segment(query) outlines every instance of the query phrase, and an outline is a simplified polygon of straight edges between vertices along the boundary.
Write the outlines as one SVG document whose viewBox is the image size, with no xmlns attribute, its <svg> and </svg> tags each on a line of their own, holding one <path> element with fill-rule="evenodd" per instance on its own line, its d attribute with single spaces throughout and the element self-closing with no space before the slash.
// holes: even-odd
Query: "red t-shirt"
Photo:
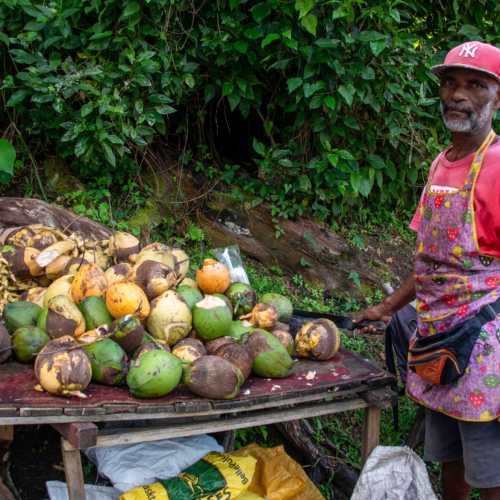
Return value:
<svg viewBox="0 0 500 500">
<path fill-rule="evenodd" d="M 489 147 L 475 186 L 474 206 L 478 241 L 480 253 L 486 255 L 500 258 L 500 138 Z M 452 162 L 446 159 L 447 149 L 434 160 L 430 170 L 428 183 L 432 192 L 453 192 L 462 187 L 469 171 L 474 154 L 472 153 L 462 159 Z M 420 204 L 410 224 L 411 229 L 418 231 L 421 216 L 420 215 Z"/>
</svg>

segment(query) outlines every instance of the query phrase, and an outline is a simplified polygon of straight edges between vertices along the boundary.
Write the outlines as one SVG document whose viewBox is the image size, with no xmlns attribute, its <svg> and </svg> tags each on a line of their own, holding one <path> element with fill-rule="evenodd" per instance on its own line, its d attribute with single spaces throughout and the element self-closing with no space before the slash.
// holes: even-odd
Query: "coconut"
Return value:
<svg viewBox="0 0 500 500">
<path fill-rule="evenodd" d="M 66 295 L 70 298 L 71 290 L 71 284 L 73 280 L 73 275 L 65 275 L 56 280 L 48 287 L 46 292 L 44 296 L 44 306 L 47 307 L 50 299 L 57 295 Z"/>
<path fill-rule="evenodd" d="M 186 285 L 181 285 L 177 287 L 176 291 L 181 297 L 188 305 L 192 309 L 196 303 L 202 300 L 203 296 L 199 290 L 190 286 Z"/>
<path fill-rule="evenodd" d="M 128 281 L 132 273 L 132 266 L 127 263 L 120 263 L 108 268 L 105 272 L 105 276 L 107 281 L 108 287 L 113 284 L 119 282 Z"/>
<path fill-rule="evenodd" d="M 195 339 L 189 338 L 185 338 L 177 343 L 172 350 L 172 354 L 174 355 L 182 361 L 186 363 L 191 363 L 207 353 L 205 347 L 201 341 Z"/>
<path fill-rule="evenodd" d="M 88 264 L 88 262 L 80 257 L 74 257 L 67 255 L 62 255 L 56 259 L 48 265 L 45 269 L 45 274 L 48 279 L 52 281 L 57 279 L 62 276 L 67 274 L 72 275 L 76 274 L 83 265 Z"/>
<path fill-rule="evenodd" d="M 107 310 L 104 298 L 99 296 L 89 296 L 82 300 L 79 305 L 79 308 L 83 315 L 85 320 L 86 330 L 92 330 L 102 325 L 111 325 L 113 319 Z"/>
<path fill-rule="evenodd" d="M 140 356 L 143 352 L 147 352 L 153 350 L 163 350 L 170 353 L 171 351 L 170 347 L 165 341 L 157 339 L 151 336 L 146 332 L 144 336 L 144 340 L 142 344 L 134 352 L 133 357 L 134 359 Z"/>
<path fill-rule="evenodd" d="M 232 363 L 223 358 L 216 356 L 208 355 L 201 357 L 185 368 L 184 375 L 184 381 L 192 392 L 199 396 L 211 399 L 232 399 L 237 396 L 244 381 L 244 377 L 239 368 Z"/>
<path fill-rule="evenodd" d="M 234 342 L 232 343 L 227 343 L 217 348 L 213 353 L 216 356 L 223 358 L 232 363 L 240 370 L 244 378 L 247 379 L 251 372 L 252 368 L 252 359 L 248 351 L 243 345 Z"/>
<path fill-rule="evenodd" d="M 189 307 L 176 292 L 170 290 L 153 300 L 150 314 L 147 321 L 147 330 L 155 337 L 166 341 L 169 345 L 173 345 L 185 337 L 190 333 L 192 325 L 192 315 Z"/>
<path fill-rule="evenodd" d="M 42 250 L 64 238 L 64 235 L 59 231 L 53 228 L 45 226 L 39 225 L 31 225 L 30 228 L 33 233 L 33 235 L 29 241 L 29 245 L 25 246 L 31 246 L 39 250 Z"/>
<path fill-rule="evenodd" d="M 197 333 L 203 340 L 208 341 L 228 334 L 232 320 L 232 313 L 222 299 L 214 296 L 207 295 L 204 299 L 196 304 L 193 309 L 193 325 Z"/>
<path fill-rule="evenodd" d="M 278 317 L 278 313 L 276 309 L 271 304 L 258 303 L 251 312 L 246 315 L 240 316 L 240 320 L 247 320 L 254 326 L 258 328 L 265 329 L 272 329 L 276 324 Z"/>
<path fill-rule="evenodd" d="M 81 391 L 85 390 L 91 380 L 92 374 L 92 369 L 90 361 L 83 349 L 77 347 L 76 341 L 72 337 L 66 336 L 49 341 L 38 355 L 35 362 L 35 374 L 42 388 L 47 392 L 58 395 L 71 396 L 86 397 Z"/>
<path fill-rule="evenodd" d="M 205 259 L 201 268 L 196 271 L 196 281 L 198 286 L 203 293 L 207 294 L 224 293 L 228 288 L 231 282 L 228 268 L 223 264 L 213 259 Z"/>
<path fill-rule="evenodd" d="M 3 246 L 1 253 L 9 265 L 10 270 L 15 277 L 21 280 L 25 280 L 42 275 L 44 271 L 41 266 L 38 265 L 36 259 L 40 253 L 37 249 L 30 247 L 25 247 Z"/>
<path fill-rule="evenodd" d="M 257 375 L 268 378 L 280 378 L 288 376 L 293 365 L 293 361 L 288 352 L 278 339 L 269 332 L 260 329 L 256 329 L 246 338 L 245 345 L 253 360 L 252 367 L 253 372 Z"/>
<path fill-rule="evenodd" d="M 116 319 L 129 314 L 136 315 L 142 321 L 146 319 L 150 312 L 150 305 L 146 295 L 142 289 L 136 284 L 128 282 L 120 282 L 110 285 L 106 294 L 106 306 L 111 315 Z"/>
<path fill-rule="evenodd" d="M 37 305 L 42 308 L 44 305 L 44 299 L 47 289 L 48 288 L 42 287 L 34 287 L 26 291 L 21 294 L 21 300 L 31 302 Z"/>
<path fill-rule="evenodd" d="M 276 293 L 266 293 L 260 298 L 260 302 L 274 306 L 278 313 L 278 321 L 285 322 L 289 321 L 293 313 L 293 306 L 290 300 L 286 296 Z"/>
<path fill-rule="evenodd" d="M 295 342 L 293 337 L 290 332 L 279 327 L 275 327 L 271 332 L 281 343 L 287 350 L 291 357 L 295 354 Z"/>
<path fill-rule="evenodd" d="M 76 338 L 80 344 L 90 344 L 108 337 L 109 331 L 109 327 L 106 325 L 102 325 L 94 329 L 89 330 L 76 337 Z"/>
<path fill-rule="evenodd" d="M 134 266 L 132 273 L 131 279 L 146 292 L 146 294 L 150 300 L 160 295 L 166 291 L 174 287 L 177 281 L 174 269 L 160 262 L 152 260 L 144 260 Z"/>
<path fill-rule="evenodd" d="M 12 347 L 18 361 L 26 363 L 33 361 L 42 348 L 48 343 L 50 339 L 46 332 L 35 326 L 32 325 L 26 326 L 20 328 L 15 331 L 12 337 Z"/>
<path fill-rule="evenodd" d="M 162 397 L 172 391 L 179 383 L 181 379 L 183 370 L 181 361 L 173 355 L 160 349 L 156 349 L 142 353 L 131 362 L 127 378 L 127 384 L 132 394 L 137 397 L 142 398 Z"/>
<path fill-rule="evenodd" d="M 10 356 L 11 352 L 11 338 L 4 324 L 0 320 L 0 364 L 7 360 Z"/>
<path fill-rule="evenodd" d="M 124 350 L 115 342 L 109 338 L 105 338 L 84 346 L 83 349 L 88 356 L 92 367 L 92 380 L 106 385 L 118 385 L 124 380 L 128 369 L 128 359 Z"/>
<path fill-rule="evenodd" d="M 182 281 L 186 276 L 189 269 L 190 262 L 189 257 L 182 249 L 177 248 L 173 248 L 171 251 L 174 257 L 175 261 L 175 265 L 174 269 L 177 277 L 178 282 Z"/>
<path fill-rule="evenodd" d="M 232 321 L 228 335 L 234 338 L 238 341 L 241 341 L 243 337 L 247 335 L 254 329 L 253 325 L 249 322 L 244 320 L 243 321 L 239 320 Z"/>
<path fill-rule="evenodd" d="M 256 304 L 257 300 L 256 292 L 252 288 L 251 286 L 245 283 L 237 282 L 233 282 L 226 292 L 226 295 L 230 300 L 233 306 L 233 310 L 236 316 L 239 316 L 250 313 Z"/>
<path fill-rule="evenodd" d="M 116 262 L 123 262 L 129 260 L 129 257 L 138 254 L 140 247 L 140 241 L 136 237 L 129 233 L 119 231 L 113 234 L 109 240 L 109 252 Z"/>
<path fill-rule="evenodd" d="M 86 331 L 85 320 L 82 314 L 76 305 L 65 295 L 58 295 L 49 300 L 45 321 L 43 318 L 43 312 L 40 316 L 39 326 L 43 328 L 48 333 L 51 338 L 57 338 L 63 336 L 76 336 L 80 335 Z"/>
<path fill-rule="evenodd" d="M 71 285 L 71 296 L 74 302 L 78 304 L 84 299 L 91 296 L 104 296 L 107 288 L 107 281 L 103 271 L 97 264 L 86 264 L 81 266 L 75 275 Z"/>
<path fill-rule="evenodd" d="M 105 271 L 109 266 L 110 268 L 111 260 L 110 258 L 101 247 L 97 246 L 89 249 L 85 249 L 81 256 L 84 260 L 91 264 L 94 264 L 101 268 L 102 271 Z"/>
<path fill-rule="evenodd" d="M 296 336 L 295 342 L 296 346 L 296 352 L 298 356 L 318 360 L 327 360 L 333 357 L 339 351 L 341 339 L 340 333 L 334 322 L 330 320 L 322 318 L 308 322 L 302 326 Z"/>
<path fill-rule="evenodd" d="M 230 300 L 225 294 L 219 293 L 215 293 L 211 296 L 216 297 L 217 297 L 224 301 L 227 307 L 231 312 L 232 317 L 233 315 L 233 306 Z"/>
<path fill-rule="evenodd" d="M 185 277 L 179 284 L 179 286 L 183 286 L 185 285 L 194 288 L 198 290 L 198 287 L 195 280 L 191 279 L 193 278 Z"/>
<path fill-rule="evenodd" d="M 116 342 L 128 353 L 134 352 L 143 342 L 145 334 L 145 330 L 138 318 L 132 315 L 127 315 L 114 321 L 111 327 L 112 339 Z"/>
<path fill-rule="evenodd" d="M 222 337 L 217 338 L 214 340 L 210 341 L 205 344 L 208 354 L 213 354 L 221 347 L 227 344 L 235 344 L 237 341 L 232 337 L 228 336 L 224 336 Z"/>
<path fill-rule="evenodd" d="M 41 268 L 45 268 L 52 263 L 57 259 L 63 255 L 70 255 L 76 247 L 76 244 L 74 240 L 67 238 L 56 242 L 43 249 L 36 258 L 36 262 Z"/>
<path fill-rule="evenodd" d="M 18 302 L 9 303 L 4 306 L 3 315 L 5 326 L 11 334 L 20 327 L 31 325 L 35 325 L 37 323 L 37 319 L 42 310 L 40 306 L 31 302 L 25 301 L 16 301 Z"/>
<path fill-rule="evenodd" d="M 135 260 L 135 265 L 139 265 L 143 262 L 149 260 L 161 263 L 170 269 L 175 269 L 175 259 L 170 248 L 163 244 L 159 243 L 153 243 L 148 245 L 142 249 Z"/>
</svg>

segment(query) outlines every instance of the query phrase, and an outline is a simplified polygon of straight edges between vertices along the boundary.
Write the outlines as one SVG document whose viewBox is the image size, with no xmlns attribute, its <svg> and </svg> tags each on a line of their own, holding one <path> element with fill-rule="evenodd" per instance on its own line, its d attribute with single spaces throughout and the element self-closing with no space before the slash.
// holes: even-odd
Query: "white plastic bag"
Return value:
<svg viewBox="0 0 500 500">
<path fill-rule="evenodd" d="M 111 487 L 91 485 L 85 485 L 85 492 L 86 500 L 118 500 L 120 495 L 119 491 Z M 50 500 L 69 500 L 67 486 L 65 482 L 55 481 L 47 481 L 46 486 L 49 497 Z"/>
<path fill-rule="evenodd" d="M 88 457 L 96 466 L 100 475 L 108 478 L 115 488 L 123 492 L 138 486 L 152 483 L 159 479 L 168 479 L 177 475 L 185 469 L 199 460 L 208 453 L 212 451 L 223 452 L 222 448 L 213 437 L 206 435 L 196 436 L 157 441 L 147 442 L 129 445 L 124 445 L 102 448 L 90 448 L 84 451 Z"/>
<path fill-rule="evenodd" d="M 247 284 L 250 284 L 248 277 L 243 265 L 238 245 L 233 245 L 228 247 L 212 249 L 212 251 L 216 258 L 228 268 L 230 274 L 231 282 L 239 282 Z"/>
<path fill-rule="evenodd" d="M 408 447 L 390 447 L 378 446 L 371 453 L 361 473 L 352 496 L 350 500 L 438 500 L 431 487 L 425 464 L 419 456 Z"/>
</svg>

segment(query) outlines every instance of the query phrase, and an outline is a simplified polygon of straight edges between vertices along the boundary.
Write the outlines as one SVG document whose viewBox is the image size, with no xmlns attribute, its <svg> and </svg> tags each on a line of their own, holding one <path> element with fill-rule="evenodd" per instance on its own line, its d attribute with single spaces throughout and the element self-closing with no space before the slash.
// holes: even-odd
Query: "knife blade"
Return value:
<svg viewBox="0 0 500 500">
<path fill-rule="evenodd" d="M 294 309 L 292 317 L 289 322 L 291 328 L 297 326 L 297 330 L 305 323 L 314 319 L 326 318 L 334 322 L 338 328 L 352 331 L 356 329 L 360 329 L 369 326 L 374 327 L 377 333 L 384 333 L 387 325 L 382 321 L 365 320 L 358 322 L 354 322 L 352 318 L 348 316 L 329 313 L 307 311 L 296 309 Z"/>
</svg>

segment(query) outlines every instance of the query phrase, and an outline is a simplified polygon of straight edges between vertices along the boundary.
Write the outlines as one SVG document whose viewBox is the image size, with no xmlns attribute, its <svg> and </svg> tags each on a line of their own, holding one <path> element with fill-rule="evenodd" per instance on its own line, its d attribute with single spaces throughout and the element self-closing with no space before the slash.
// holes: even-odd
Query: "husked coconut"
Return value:
<svg viewBox="0 0 500 500">
<path fill-rule="evenodd" d="M 272 329 L 276 324 L 278 317 L 278 313 L 274 306 L 270 305 L 271 304 L 258 303 L 249 314 L 240 316 L 240 320 L 248 320 L 251 324 L 257 328 L 266 329 Z"/>
<path fill-rule="evenodd" d="M 340 333 L 334 322 L 330 320 L 322 318 L 308 322 L 302 326 L 296 336 L 295 342 L 296 346 L 296 352 L 298 356 L 318 360 L 327 360 L 333 357 L 339 351 L 341 339 Z"/>
</svg>

